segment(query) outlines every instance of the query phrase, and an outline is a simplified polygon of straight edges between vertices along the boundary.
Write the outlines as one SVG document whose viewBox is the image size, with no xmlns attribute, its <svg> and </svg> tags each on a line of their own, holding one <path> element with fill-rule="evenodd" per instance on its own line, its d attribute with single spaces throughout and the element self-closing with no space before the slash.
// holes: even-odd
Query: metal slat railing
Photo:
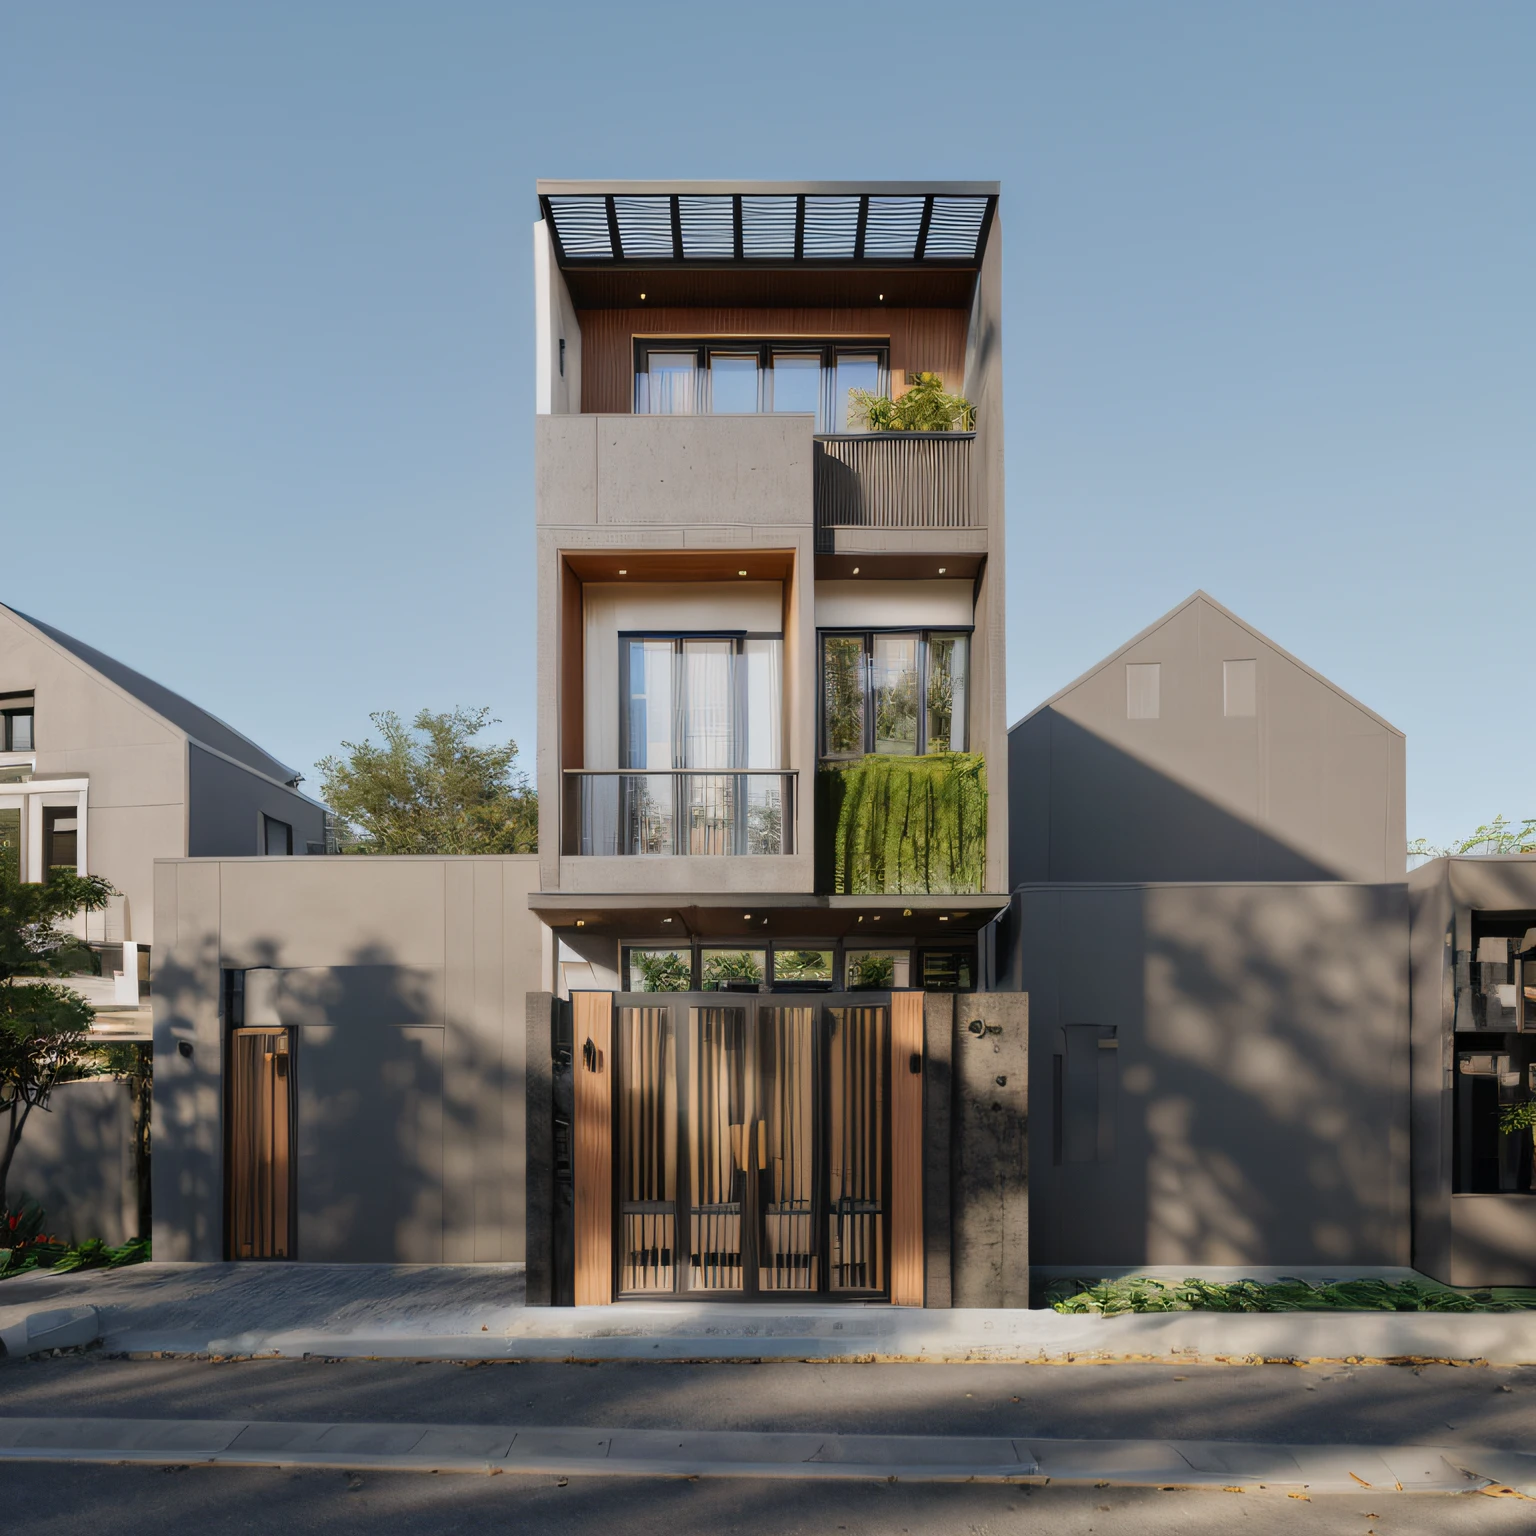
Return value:
<svg viewBox="0 0 1536 1536">
<path fill-rule="evenodd" d="M 829 537 L 836 528 L 967 528 L 983 526 L 972 492 L 970 463 L 974 433 L 922 433 L 896 432 L 816 437 L 814 494 L 817 532 Z"/>
</svg>

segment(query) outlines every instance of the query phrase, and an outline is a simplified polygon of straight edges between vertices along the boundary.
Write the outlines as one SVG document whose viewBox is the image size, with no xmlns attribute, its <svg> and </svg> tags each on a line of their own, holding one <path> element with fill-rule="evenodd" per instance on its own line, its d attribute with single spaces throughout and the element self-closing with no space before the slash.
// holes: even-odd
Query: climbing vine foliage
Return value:
<svg viewBox="0 0 1536 1536">
<path fill-rule="evenodd" d="M 984 888 L 987 797 L 985 766 L 981 755 L 957 753 L 917 756 L 869 755 L 850 763 L 824 765 L 818 776 L 818 847 L 823 850 L 821 888 L 836 894 L 955 894 L 980 892 Z"/>
</svg>

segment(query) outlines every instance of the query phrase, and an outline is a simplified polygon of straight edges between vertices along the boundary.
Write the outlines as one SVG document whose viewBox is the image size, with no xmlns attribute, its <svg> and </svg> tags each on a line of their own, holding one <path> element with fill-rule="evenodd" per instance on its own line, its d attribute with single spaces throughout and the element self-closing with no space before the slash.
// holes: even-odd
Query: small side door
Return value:
<svg viewBox="0 0 1536 1536">
<path fill-rule="evenodd" d="M 227 1149 L 227 1253 L 232 1260 L 294 1259 L 296 1202 L 294 1144 L 296 1089 L 293 1030 L 282 1027 L 238 1027 L 231 1031 Z"/>
</svg>

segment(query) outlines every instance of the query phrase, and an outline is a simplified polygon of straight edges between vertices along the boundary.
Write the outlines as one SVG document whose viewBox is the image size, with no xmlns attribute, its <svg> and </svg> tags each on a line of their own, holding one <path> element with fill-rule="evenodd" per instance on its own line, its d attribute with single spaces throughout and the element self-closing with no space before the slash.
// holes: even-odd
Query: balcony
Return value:
<svg viewBox="0 0 1536 1536">
<path fill-rule="evenodd" d="M 783 856 L 795 853 L 795 773 L 775 770 L 732 770 L 703 772 L 693 769 L 649 771 L 615 770 L 566 770 L 564 788 L 562 851 L 565 856 L 596 857 L 633 856 Z"/>
<path fill-rule="evenodd" d="M 972 488 L 971 459 L 975 433 L 948 432 L 928 433 L 892 432 L 816 436 L 814 459 L 815 524 L 818 552 L 833 552 L 842 530 L 982 530 L 986 526 Z"/>
</svg>

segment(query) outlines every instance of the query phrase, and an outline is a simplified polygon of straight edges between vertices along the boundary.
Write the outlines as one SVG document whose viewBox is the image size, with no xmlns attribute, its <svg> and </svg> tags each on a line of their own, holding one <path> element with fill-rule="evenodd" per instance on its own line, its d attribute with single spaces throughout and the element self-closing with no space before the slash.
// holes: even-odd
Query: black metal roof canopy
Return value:
<svg viewBox="0 0 1536 1536">
<path fill-rule="evenodd" d="M 661 268 L 674 263 L 699 267 L 975 269 L 980 266 L 997 203 L 997 183 L 602 183 L 539 181 L 537 194 L 562 268 Z"/>
</svg>

